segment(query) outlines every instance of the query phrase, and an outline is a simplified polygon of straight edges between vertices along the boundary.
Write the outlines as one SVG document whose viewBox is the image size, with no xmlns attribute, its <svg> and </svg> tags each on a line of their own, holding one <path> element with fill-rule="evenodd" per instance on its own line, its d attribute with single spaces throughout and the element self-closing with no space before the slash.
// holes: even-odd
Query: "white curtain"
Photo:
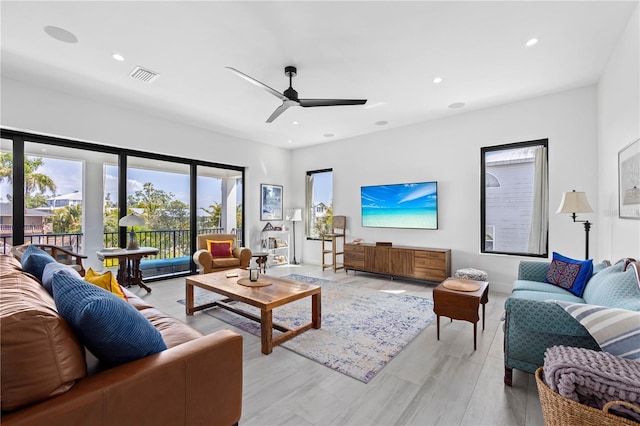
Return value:
<svg viewBox="0 0 640 426">
<path fill-rule="evenodd" d="M 528 252 L 534 254 L 545 254 L 547 247 L 548 225 L 548 173 L 547 150 L 545 146 L 536 147 L 535 153 L 534 168 L 534 191 L 533 206 L 529 239 Z"/>
</svg>

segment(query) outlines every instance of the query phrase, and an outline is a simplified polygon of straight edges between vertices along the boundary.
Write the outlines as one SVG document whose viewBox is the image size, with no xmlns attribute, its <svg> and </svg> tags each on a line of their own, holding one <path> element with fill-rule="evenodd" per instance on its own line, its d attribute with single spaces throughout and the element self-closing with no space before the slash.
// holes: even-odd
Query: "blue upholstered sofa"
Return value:
<svg viewBox="0 0 640 426">
<path fill-rule="evenodd" d="M 505 302 L 504 346 L 505 384 L 512 385 L 512 368 L 532 373 L 544 364 L 544 354 L 547 348 L 557 345 L 569 346 L 600 350 L 598 344 L 583 326 L 561 306 L 551 301 L 556 300 L 640 311 L 640 280 L 639 275 L 640 263 L 625 259 L 613 265 L 603 263 L 594 267 L 594 273 L 588 281 L 581 298 L 562 288 L 545 282 L 551 262 L 542 262 L 522 261 L 519 265 L 518 278 L 515 282 L 512 294 Z"/>
</svg>

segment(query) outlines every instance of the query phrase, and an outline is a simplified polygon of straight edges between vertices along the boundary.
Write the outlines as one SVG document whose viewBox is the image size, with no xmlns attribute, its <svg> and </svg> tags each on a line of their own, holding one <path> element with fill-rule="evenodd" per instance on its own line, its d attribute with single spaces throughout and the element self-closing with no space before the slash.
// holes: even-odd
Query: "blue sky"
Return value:
<svg viewBox="0 0 640 426">
<path fill-rule="evenodd" d="M 373 186 L 362 187 L 362 206 L 369 208 L 420 208 L 433 206 L 437 195 L 437 187 L 435 182 L 422 183 L 400 184 Z"/>
</svg>

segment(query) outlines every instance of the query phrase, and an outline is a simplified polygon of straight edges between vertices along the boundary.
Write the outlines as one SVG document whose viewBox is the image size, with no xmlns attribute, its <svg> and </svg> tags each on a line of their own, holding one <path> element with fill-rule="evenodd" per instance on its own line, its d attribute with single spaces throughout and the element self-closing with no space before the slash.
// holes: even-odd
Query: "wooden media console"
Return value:
<svg viewBox="0 0 640 426">
<path fill-rule="evenodd" d="M 356 244 L 347 242 L 344 246 L 344 267 L 346 272 L 350 270 L 377 273 L 397 277 L 404 277 L 435 282 L 440 282 L 451 276 L 451 249 L 444 249 L 402 246 L 379 246 L 367 243 Z"/>
</svg>

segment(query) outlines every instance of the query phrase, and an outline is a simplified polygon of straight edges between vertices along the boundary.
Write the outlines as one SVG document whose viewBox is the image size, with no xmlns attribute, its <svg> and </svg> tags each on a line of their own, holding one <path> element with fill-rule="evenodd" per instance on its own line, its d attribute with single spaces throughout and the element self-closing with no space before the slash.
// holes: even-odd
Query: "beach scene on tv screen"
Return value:
<svg viewBox="0 0 640 426">
<path fill-rule="evenodd" d="M 362 226 L 371 227 L 437 229 L 437 182 L 423 182 L 415 183 L 369 186 L 361 187 Z"/>
</svg>

